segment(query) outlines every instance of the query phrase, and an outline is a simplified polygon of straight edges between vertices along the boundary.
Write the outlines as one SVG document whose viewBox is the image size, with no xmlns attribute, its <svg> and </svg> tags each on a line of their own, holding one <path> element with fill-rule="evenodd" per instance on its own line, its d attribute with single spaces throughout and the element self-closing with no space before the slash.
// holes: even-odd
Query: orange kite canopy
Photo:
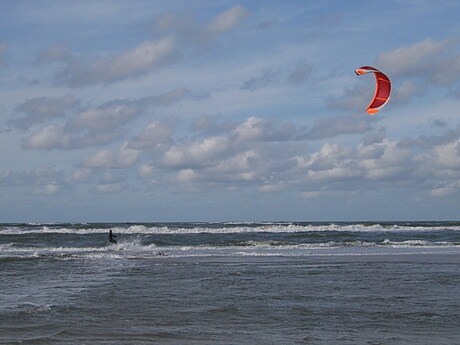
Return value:
<svg viewBox="0 0 460 345">
<path fill-rule="evenodd" d="M 376 80 L 376 87 L 374 97 L 369 105 L 366 110 L 368 114 L 372 115 L 378 112 L 388 101 L 390 97 L 391 89 L 391 82 L 389 78 L 383 73 L 377 69 L 373 67 L 369 66 L 363 66 L 354 71 L 359 76 L 368 73 L 374 73 Z"/>
</svg>

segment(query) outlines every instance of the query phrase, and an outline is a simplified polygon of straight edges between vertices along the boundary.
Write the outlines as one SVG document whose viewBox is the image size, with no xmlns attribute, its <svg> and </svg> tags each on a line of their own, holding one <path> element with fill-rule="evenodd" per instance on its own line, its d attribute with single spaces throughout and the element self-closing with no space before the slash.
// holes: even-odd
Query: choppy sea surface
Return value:
<svg viewBox="0 0 460 345">
<path fill-rule="evenodd" d="M 338 222 L 334 223 L 288 222 L 236 223 L 144 223 L 0 224 L 0 344 L 375 344 L 460 344 L 460 222 Z M 108 243 L 109 229 L 117 236 L 118 244 Z"/>
</svg>

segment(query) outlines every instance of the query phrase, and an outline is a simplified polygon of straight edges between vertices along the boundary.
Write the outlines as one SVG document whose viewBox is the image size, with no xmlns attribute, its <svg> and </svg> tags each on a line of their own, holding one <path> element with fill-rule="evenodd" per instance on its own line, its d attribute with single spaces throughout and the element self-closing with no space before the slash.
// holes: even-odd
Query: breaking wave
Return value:
<svg viewBox="0 0 460 345">
<path fill-rule="evenodd" d="M 223 223 L 172 223 L 158 224 L 154 223 L 148 224 L 88 224 L 84 223 L 72 224 L 6 224 L 0 225 L 0 235 L 27 234 L 37 233 L 40 234 L 87 234 L 106 233 L 110 230 L 117 233 L 124 234 L 188 234 L 211 233 L 217 234 L 236 233 L 290 233 L 313 232 L 386 232 L 404 231 L 407 232 L 442 231 L 446 230 L 453 231 L 460 231 L 460 224 L 456 222 L 436 223 L 425 222 L 421 223 L 415 222 L 413 223 L 327 223 Z"/>
</svg>

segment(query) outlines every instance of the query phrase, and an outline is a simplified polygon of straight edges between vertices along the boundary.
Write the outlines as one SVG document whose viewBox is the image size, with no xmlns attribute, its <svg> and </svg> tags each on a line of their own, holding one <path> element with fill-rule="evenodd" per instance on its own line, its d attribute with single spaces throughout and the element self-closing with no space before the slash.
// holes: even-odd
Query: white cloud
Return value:
<svg viewBox="0 0 460 345">
<path fill-rule="evenodd" d="M 342 146 L 335 144 L 325 144 L 319 151 L 314 153 L 307 157 L 298 157 L 296 161 L 298 165 L 305 173 L 307 178 L 305 182 L 326 181 L 334 182 L 334 188 L 342 189 L 347 189 L 351 186 L 347 180 L 353 180 L 353 186 L 358 189 L 367 188 L 364 184 L 366 181 L 378 181 L 382 183 L 389 181 L 391 188 L 399 182 L 406 182 L 416 177 L 412 176 L 414 171 L 424 166 L 416 161 L 417 155 L 409 150 L 398 146 L 398 142 L 386 139 L 381 142 L 377 142 L 366 145 L 360 145 L 356 147 Z M 364 186 L 355 185 L 359 180 Z"/>
<path fill-rule="evenodd" d="M 148 178 L 154 175 L 156 170 L 155 167 L 149 164 L 143 164 L 139 169 L 139 176 L 142 178 Z"/>
<path fill-rule="evenodd" d="M 127 168 L 133 165 L 138 159 L 140 154 L 139 151 L 128 148 L 127 143 L 124 143 L 118 151 L 102 150 L 86 158 L 83 162 L 83 167 L 88 168 L 114 169 L 121 168 Z"/>
<path fill-rule="evenodd" d="M 148 124 L 140 134 L 133 138 L 133 140 L 129 143 L 129 147 L 140 150 L 145 149 L 153 149 L 158 148 L 167 144 L 171 142 L 172 130 L 169 123 L 157 121 Z"/>
<path fill-rule="evenodd" d="M 233 132 L 237 138 L 237 140 L 244 141 L 258 140 L 263 136 L 267 128 L 267 122 L 259 118 L 254 117 L 250 117 L 245 121 L 238 125 Z"/>
<path fill-rule="evenodd" d="M 80 103 L 74 96 L 69 95 L 61 97 L 42 97 L 30 99 L 18 106 L 17 110 L 26 113 L 25 117 L 9 121 L 18 128 L 25 129 L 32 128 L 23 139 L 23 147 L 28 149 L 47 150 L 71 150 L 106 144 L 122 138 L 124 134 L 122 127 L 144 115 L 148 109 L 160 106 L 171 106 L 182 100 L 189 95 L 189 90 L 185 88 L 178 88 L 171 91 L 162 93 L 158 95 L 139 98 L 133 101 L 125 100 L 115 100 L 107 102 L 97 107 L 81 111 L 68 117 L 66 112 L 71 110 L 75 111 Z M 131 148 L 143 149 L 156 148 L 168 142 L 172 132 L 171 126 L 172 120 L 165 120 L 152 123 L 141 133 L 132 140 Z M 53 124 L 59 121 L 64 124 Z"/>
<path fill-rule="evenodd" d="M 114 182 L 116 183 L 111 183 L 99 184 L 97 185 L 95 190 L 93 190 L 97 193 L 104 194 L 111 194 L 118 193 L 124 190 L 128 187 L 128 184 L 124 182 Z"/>
<path fill-rule="evenodd" d="M 217 35 L 228 31 L 236 27 L 240 26 L 249 15 L 249 11 L 245 8 L 241 6 L 235 6 L 223 12 L 216 17 L 210 22 L 205 26 L 205 31 L 212 35 Z"/>
<path fill-rule="evenodd" d="M 65 69 L 58 73 L 56 77 L 57 82 L 73 87 L 79 87 L 97 84 L 106 84 L 130 78 L 146 75 L 164 65 L 175 61 L 183 48 L 196 42 L 209 40 L 240 26 L 249 15 L 249 11 L 241 6 L 235 6 L 223 12 L 210 21 L 207 25 L 201 27 L 188 20 L 183 23 L 177 15 L 171 14 L 159 17 L 158 22 L 155 26 L 155 32 L 163 35 L 156 40 L 149 40 L 142 42 L 135 48 L 107 57 L 93 59 L 75 59 L 61 46 L 54 46 L 48 49 L 37 58 L 38 62 L 62 61 L 66 63 Z M 194 36 L 200 38 L 191 40 L 187 39 Z"/>
<path fill-rule="evenodd" d="M 111 130 L 125 124 L 140 114 L 140 110 L 139 106 L 114 102 L 114 104 L 108 104 L 95 109 L 91 109 L 78 114 L 69 120 L 68 127 L 74 130 L 78 130 L 87 129 L 93 131 L 104 131 Z"/>
<path fill-rule="evenodd" d="M 27 136 L 22 141 L 22 145 L 24 149 L 39 150 L 70 150 L 77 149 L 104 144 L 106 144 L 120 137 L 117 132 L 98 133 L 96 136 L 89 132 L 84 135 L 78 136 L 67 132 L 62 128 L 55 125 L 51 125 L 42 128 Z"/>
<path fill-rule="evenodd" d="M 228 139 L 223 137 L 210 137 L 198 142 L 194 142 L 188 145 L 173 146 L 165 152 L 163 162 L 166 167 L 175 168 L 182 168 L 199 166 L 211 164 L 215 164 L 214 158 L 221 157 L 230 148 Z"/>
<path fill-rule="evenodd" d="M 92 170 L 87 168 L 79 168 L 71 173 L 70 177 L 68 179 L 68 183 L 71 184 L 83 183 L 88 181 L 92 173 Z"/>
<path fill-rule="evenodd" d="M 402 74 L 411 76 L 418 75 L 433 75 L 440 59 L 442 59 L 445 53 L 456 44 L 456 41 L 452 39 L 446 39 L 442 41 L 436 41 L 430 38 L 425 39 L 425 40 L 406 47 L 403 47 L 380 54 L 376 61 L 376 66 L 383 71 L 391 75 L 395 75 Z"/>
<path fill-rule="evenodd" d="M 152 34 L 156 37 L 161 37 L 167 35 L 174 35 L 183 47 L 195 47 L 200 48 L 205 44 L 216 39 L 221 35 L 231 30 L 236 29 L 242 25 L 249 15 L 249 11 L 245 8 L 241 6 L 236 6 L 226 10 L 204 24 L 199 22 L 192 13 L 188 11 L 180 12 L 170 12 L 159 15 L 154 19 L 152 26 Z"/>
<path fill-rule="evenodd" d="M 62 45 L 55 45 L 46 49 L 37 57 L 36 62 L 38 64 L 50 62 L 70 62 L 72 58 L 71 54 L 70 53 L 66 47 Z"/>
<path fill-rule="evenodd" d="M 436 160 L 440 167 L 452 169 L 460 169 L 460 140 L 456 140 L 447 144 L 438 146 L 433 149 L 433 154 Z"/>
<path fill-rule="evenodd" d="M 37 132 L 23 139 L 23 147 L 27 149 L 42 150 L 56 149 L 57 148 L 68 147 L 71 139 L 68 135 L 64 133 L 62 129 L 54 125 L 50 125 L 41 129 Z"/>
<path fill-rule="evenodd" d="M 360 172 L 354 169 L 342 167 L 332 167 L 334 168 L 319 170 L 308 170 L 308 178 L 315 180 L 341 180 L 353 177 L 357 177 L 360 176 Z"/>
<path fill-rule="evenodd" d="M 238 153 L 226 159 L 222 159 L 214 166 L 208 170 L 214 174 L 237 174 L 253 172 L 253 170 L 257 168 L 257 162 L 260 162 L 261 157 L 258 153 L 253 150 L 250 150 Z"/>
<path fill-rule="evenodd" d="M 230 135 L 238 142 L 259 141 L 284 141 L 296 139 L 299 135 L 299 134 L 295 126 L 288 124 L 280 124 L 274 120 L 267 120 L 260 118 L 251 116 L 242 122 L 236 125 L 236 126 Z"/>
<path fill-rule="evenodd" d="M 177 181 L 182 182 L 188 182 L 196 180 L 198 178 L 198 174 L 192 169 L 183 169 L 177 172 Z"/>
<path fill-rule="evenodd" d="M 444 186 L 432 189 L 430 193 L 433 197 L 439 198 L 448 197 L 459 193 L 460 184 L 460 180 L 456 180 L 458 181 L 451 182 Z"/>
<path fill-rule="evenodd" d="M 0 185 L 15 186 L 38 186 L 42 187 L 49 184 L 58 184 L 58 182 L 63 180 L 64 176 L 63 172 L 55 167 L 45 167 L 41 168 L 35 168 L 30 170 L 24 171 L 16 171 L 8 169 L 0 173 Z"/>
<path fill-rule="evenodd" d="M 0 44 L 3 126 L 0 125 L 3 172 L 0 177 L 4 202 L 23 206 L 20 198 L 28 193 L 48 194 L 65 203 L 63 190 L 74 187 L 83 200 L 109 200 L 115 196 L 89 199 L 84 190 L 99 193 L 119 193 L 132 188 L 120 217 L 129 216 L 130 206 L 142 204 L 144 186 L 151 184 L 155 189 L 151 203 L 182 204 L 186 210 L 187 199 L 197 200 L 197 209 L 216 200 L 230 206 L 235 200 L 220 198 L 221 192 L 248 206 L 264 192 L 263 206 L 300 218 L 305 216 L 305 206 L 318 204 L 298 197 L 326 199 L 333 213 L 347 218 L 350 214 L 343 206 L 351 196 L 394 204 L 413 198 L 427 204 L 438 198 L 448 198 L 453 201 L 460 196 L 460 134 L 457 102 L 452 99 L 460 86 L 460 45 L 454 37 L 458 24 L 452 13 L 441 21 L 440 13 L 447 14 L 443 5 L 421 5 L 408 16 L 410 6 L 380 5 L 386 19 L 376 16 L 352 23 L 347 20 L 354 11 L 347 7 L 333 9 L 328 5 L 280 4 L 221 7 L 223 3 L 197 1 L 161 2 L 160 8 L 144 1 L 134 10 L 123 2 L 110 7 L 109 16 L 101 16 L 100 6 L 83 3 L 72 7 L 81 11 L 65 11 L 64 21 L 59 8 L 55 7 L 51 25 L 45 17 L 45 6 L 32 26 L 10 2 L 3 3 L 16 16 L 5 24 L 5 44 Z M 393 81 L 392 101 L 376 116 L 367 116 L 364 111 L 374 92 L 374 76 L 355 77 L 352 70 L 360 63 L 374 65 L 387 73 Z M 33 167 L 44 162 L 60 167 L 37 172 Z M 402 21 L 418 34 L 398 34 Z M 369 49 L 368 41 L 380 36 L 378 49 Z M 176 195 L 177 190 L 198 193 L 187 198 Z M 375 4 L 365 4 L 362 11 L 375 13 Z M 37 18 L 37 12 L 28 9 L 29 19 Z M 216 218 L 226 212 L 216 205 Z M 153 31 L 144 31 L 154 17 Z M 234 216 L 244 215 L 245 205 Z M 55 152 L 51 150 L 75 150 L 71 152 Z M 438 209 L 447 202 L 437 201 Z M 298 203 L 292 208 L 286 200 Z M 422 36 L 429 31 L 432 38 Z"/>
<path fill-rule="evenodd" d="M 51 196 L 56 194 L 60 189 L 59 185 L 55 184 L 56 183 L 52 183 L 46 185 L 41 188 L 38 188 L 33 191 L 33 194 L 40 195 L 44 195 Z"/>
<path fill-rule="evenodd" d="M 135 77 L 149 73 L 165 63 L 176 53 L 177 47 L 172 37 L 166 37 L 158 41 L 147 41 L 143 42 L 133 49 L 112 57 L 102 58 L 95 61 L 76 61 L 72 60 L 63 71 L 58 74 L 58 81 L 71 86 L 84 86 L 92 84 L 108 83 L 128 78 Z"/>
</svg>

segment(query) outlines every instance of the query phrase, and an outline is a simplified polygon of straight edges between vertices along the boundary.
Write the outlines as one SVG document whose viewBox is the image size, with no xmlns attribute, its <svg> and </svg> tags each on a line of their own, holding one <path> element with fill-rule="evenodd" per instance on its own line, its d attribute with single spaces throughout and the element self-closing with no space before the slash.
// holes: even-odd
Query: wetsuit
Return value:
<svg viewBox="0 0 460 345">
<path fill-rule="evenodd" d="M 114 238 L 118 236 L 114 235 L 113 234 L 111 230 L 110 229 L 109 236 L 109 242 L 113 243 L 117 243 L 117 242 Z"/>
</svg>

